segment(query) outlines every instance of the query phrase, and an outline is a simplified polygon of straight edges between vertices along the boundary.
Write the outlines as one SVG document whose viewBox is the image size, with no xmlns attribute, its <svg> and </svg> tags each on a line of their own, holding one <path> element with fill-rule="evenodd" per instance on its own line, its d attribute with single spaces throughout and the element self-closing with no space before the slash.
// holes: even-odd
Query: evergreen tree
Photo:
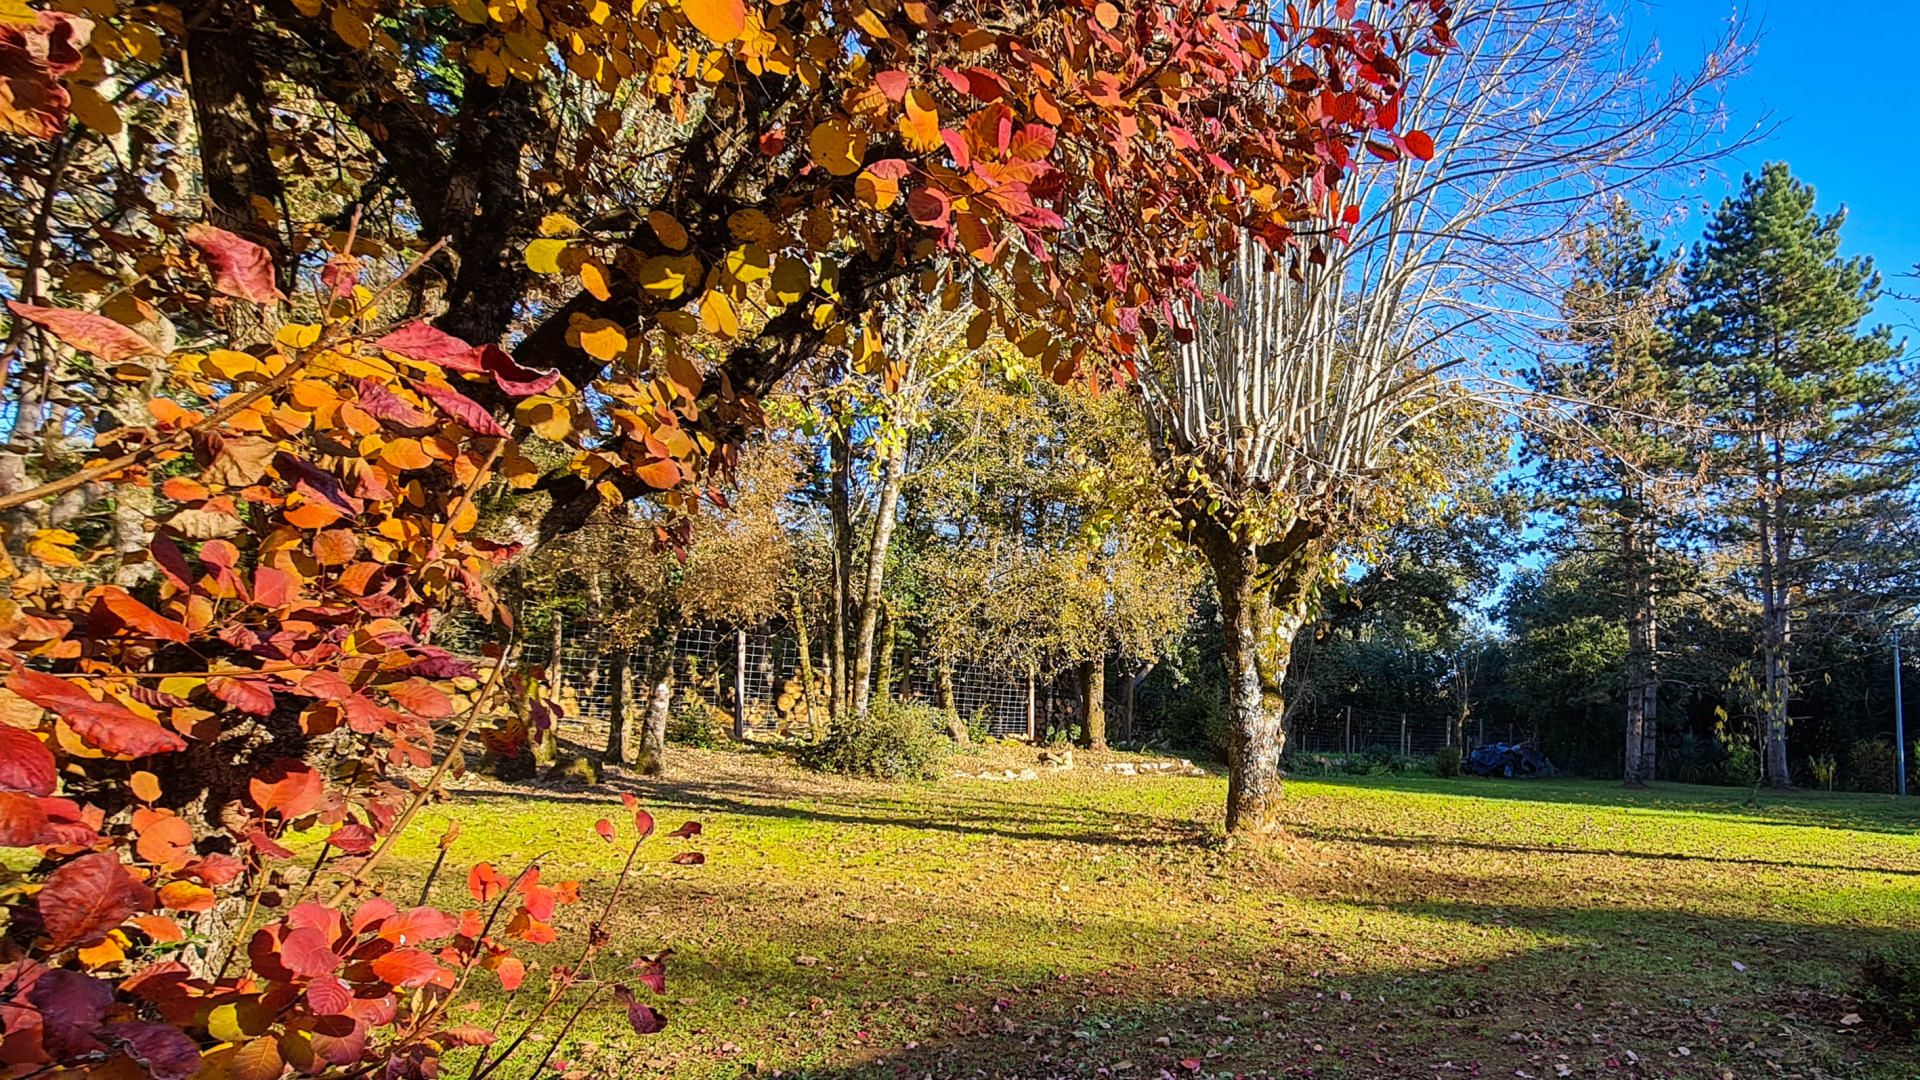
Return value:
<svg viewBox="0 0 1920 1080">
<path fill-rule="evenodd" d="M 1765 746 L 1764 775 L 1776 787 L 1792 784 L 1786 743 L 1796 642 L 1810 615 L 1833 602 L 1859 565 L 1882 560 L 1871 548 L 1911 511 L 1906 493 L 1915 476 L 1916 399 L 1897 344 L 1885 327 L 1862 329 L 1881 288 L 1871 259 L 1839 255 L 1844 210 L 1824 217 L 1815 210 L 1815 192 L 1779 163 L 1768 165 L 1719 207 L 1685 269 L 1690 304 L 1676 325 L 1693 392 L 1714 434 L 1707 465 L 1716 483 L 1717 540 L 1739 552 L 1736 582 L 1747 595 L 1757 624 L 1759 670 L 1754 681 Z"/>
<path fill-rule="evenodd" d="M 1574 405 L 1568 415 L 1572 431 L 1546 431 L 1529 446 L 1542 465 L 1542 483 L 1566 521 L 1566 538 L 1606 562 L 1611 571 L 1597 580 L 1607 582 L 1624 631 L 1625 742 L 1623 778 L 1630 787 L 1642 785 L 1655 777 L 1659 695 L 1658 646 L 1663 538 L 1671 529 L 1687 491 L 1686 442 L 1699 428 L 1689 423 L 1665 323 L 1676 293 L 1672 261 L 1659 254 L 1659 241 L 1648 237 L 1642 220 L 1623 200 L 1613 203 L 1606 218 L 1585 230 L 1572 245 L 1578 259 L 1573 279 L 1562 298 L 1563 337 L 1573 355 L 1543 360 L 1535 373 L 1539 388 Z"/>
</svg>

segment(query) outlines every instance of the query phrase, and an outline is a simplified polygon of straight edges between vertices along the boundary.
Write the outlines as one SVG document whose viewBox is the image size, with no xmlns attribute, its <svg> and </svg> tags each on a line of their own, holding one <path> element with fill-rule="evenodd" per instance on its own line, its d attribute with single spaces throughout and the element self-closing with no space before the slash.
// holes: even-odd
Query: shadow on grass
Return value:
<svg viewBox="0 0 1920 1080">
<path fill-rule="evenodd" d="M 1283 926 L 1221 946 L 1153 939 L 1153 924 L 1116 918 L 1083 920 L 1077 930 L 1091 942 L 1147 939 L 1149 943 L 1100 970 L 1002 952 L 991 962 L 944 961 L 880 931 L 851 938 L 835 924 L 796 927 L 796 941 L 846 940 L 820 967 L 720 955 L 676 981 L 676 995 L 746 1002 L 787 1025 L 772 1045 L 686 1047 L 685 1057 L 779 1053 L 793 1065 L 768 1063 L 751 1072 L 817 1080 L 935 1077 L 1304 1077 L 1382 1080 L 1427 1076 L 1836 1077 L 1911 1080 L 1920 1064 L 1912 1049 L 1852 1017 L 1860 1005 L 1847 995 L 1855 950 L 1884 941 L 1920 948 L 1920 932 L 1859 934 L 1786 921 L 1714 917 L 1656 909 L 1595 909 L 1485 905 L 1445 900 L 1357 906 L 1361 909 L 1432 922 L 1431 963 L 1399 961 L 1368 969 L 1328 957 L 1323 935 Z M 1527 946 L 1475 960 L 1444 951 L 1450 937 L 1491 929 L 1532 931 Z M 994 925 L 997 938 L 1038 942 L 1067 935 L 1061 922 L 1009 919 Z M 880 1011 L 910 1015 L 913 1022 L 890 1026 Z"/>
<path fill-rule="evenodd" d="M 1355 843 L 1372 847 L 1413 850 L 1458 849 L 1501 853 L 1604 857 L 1612 859 L 1767 867 L 1899 876 L 1920 877 L 1920 868 L 1895 867 L 1682 852 L 1665 852 L 1555 844 L 1532 844 L 1429 835 L 1385 835 L 1360 831 L 1300 826 L 1293 833 L 1304 838 L 1327 842 Z"/>
<path fill-rule="evenodd" d="M 652 809 L 673 808 L 691 813 L 724 814 L 816 824 L 897 828 L 969 837 L 988 836 L 1035 843 L 1070 843 L 1129 848 L 1155 848 L 1208 841 L 1214 833 L 1203 823 L 1140 813 L 1009 801 L 968 794 L 941 793 L 948 813 L 932 816 L 920 802 L 884 795 L 890 789 L 875 783 L 871 798 L 860 798 L 861 792 L 721 781 L 653 780 L 609 776 L 600 788 L 568 790 L 544 786 L 513 790 L 449 789 L 456 798 L 536 798 L 543 801 L 584 805 L 614 804 L 622 792 L 632 792 Z"/>
<path fill-rule="evenodd" d="M 1659 813 L 1705 813 L 1762 825 L 1832 828 L 1910 836 L 1920 835 L 1920 798 L 1902 799 L 1896 796 L 1795 790 L 1782 791 L 1660 783 L 1641 789 L 1629 789 L 1615 781 L 1558 779 L 1518 780 L 1467 777 L 1450 779 L 1409 776 L 1294 775 L 1294 781 L 1327 786 L 1513 801 L 1637 810 Z"/>
</svg>

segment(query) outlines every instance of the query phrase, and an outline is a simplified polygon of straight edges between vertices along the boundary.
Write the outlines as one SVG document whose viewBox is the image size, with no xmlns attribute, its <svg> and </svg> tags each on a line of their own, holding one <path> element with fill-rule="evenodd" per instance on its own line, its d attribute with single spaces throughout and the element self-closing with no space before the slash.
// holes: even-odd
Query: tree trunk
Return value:
<svg viewBox="0 0 1920 1080">
<path fill-rule="evenodd" d="M 970 742 L 969 726 L 959 712 L 955 691 L 953 666 L 950 660 L 942 658 L 936 662 L 936 681 L 939 706 L 947 719 L 949 734 L 957 744 L 965 745 Z"/>
<path fill-rule="evenodd" d="M 1652 680 L 1649 628 L 1651 593 L 1646 556 L 1638 537 L 1639 523 L 1630 520 L 1622 528 L 1622 555 L 1627 597 L 1626 712 L 1625 751 L 1623 781 L 1627 787 L 1643 787 L 1654 778 L 1645 756 L 1651 699 L 1657 696 Z"/>
<path fill-rule="evenodd" d="M 850 518 L 851 444 L 846 433 L 836 429 L 830 438 L 831 464 L 829 502 L 832 542 L 832 596 L 829 631 L 830 718 L 836 722 L 847 715 L 850 698 L 848 673 L 849 607 L 851 596 L 852 531 Z"/>
<path fill-rule="evenodd" d="M 611 657 L 610 683 L 609 730 L 605 754 L 605 764 L 629 764 L 627 731 L 631 721 L 633 694 L 632 659 L 630 650 L 620 649 Z"/>
<path fill-rule="evenodd" d="M 896 511 L 905 471 L 906 449 L 903 441 L 893 447 L 885 463 L 881 494 L 875 516 L 860 604 L 859 636 L 852 675 L 851 710 L 856 719 L 867 716 L 871 695 L 875 640 L 887 551 L 895 524 Z"/>
<path fill-rule="evenodd" d="M 270 255 L 279 287 L 288 287 L 289 260 L 282 234 L 270 221 L 285 202 L 279 171 L 270 154 L 271 108 L 262 74 L 253 59 L 259 51 L 249 32 L 248 17 L 237 5 L 232 11 L 218 13 L 188 33 L 184 51 L 190 98 L 199 134 L 199 148 L 207 213 L 212 224 L 263 246 Z M 237 349 L 270 341 L 280 325 L 276 307 L 236 300 L 229 304 L 222 319 Z"/>
<path fill-rule="evenodd" d="M 1096 658 L 1083 661 L 1080 666 L 1080 684 L 1083 700 L 1082 746 L 1091 750 L 1104 750 L 1108 749 L 1104 698 L 1105 674 L 1105 658 Z"/>
<path fill-rule="evenodd" d="M 1282 689 L 1294 635 L 1304 621 L 1316 579 L 1308 542 L 1296 546 L 1275 569 L 1273 591 L 1265 594 L 1258 586 L 1262 568 L 1259 555 L 1225 528 L 1208 522 L 1201 548 L 1215 575 L 1225 636 L 1223 653 L 1228 675 L 1228 786 L 1226 824 L 1228 835 L 1263 836 L 1278 830 L 1282 782 L 1279 760 L 1284 747 L 1284 701 Z"/>
<path fill-rule="evenodd" d="M 1137 672 L 1128 678 L 1126 687 L 1124 709 L 1121 722 L 1120 741 L 1126 744 L 1133 744 L 1135 737 L 1136 701 L 1138 688 L 1151 674 L 1157 666 L 1155 662 L 1148 662 Z"/>
<path fill-rule="evenodd" d="M 663 774 L 668 724 L 672 706 L 675 633 L 667 631 L 658 635 L 649 651 L 647 709 L 642 727 L 636 768 L 642 775 L 657 776 Z"/>
<path fill-rule="evenodd" d="M 801 685 L 800 703 L 806 712 L 806 719 L 812 739 L 817 742 L 823 735 L 822 715 L 823 703 L 815 699 L 815 674 L 807 622 L 797 587 L 792 595 L 791 616 L 797 639 L 799 669 Z"/>
</svg>

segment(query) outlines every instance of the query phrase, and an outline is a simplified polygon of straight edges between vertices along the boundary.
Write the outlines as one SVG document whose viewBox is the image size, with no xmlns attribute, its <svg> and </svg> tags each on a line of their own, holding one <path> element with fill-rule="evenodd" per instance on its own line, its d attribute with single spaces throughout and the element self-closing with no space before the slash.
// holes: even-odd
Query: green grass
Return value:
<svg viewBox="0 0 1920 1080">
<path fill-rule="evenodd" d="M 616 793 L 633 789 L 666 828 L 697 818 L 707 831 L 695 844 L 651 844 L 620 909 L 601 975 L 618 979 L 635 955 L 671 945 L 666 1033 L 638 1040 L 614 1009 L 591 1011 L 557 1055 L 590 1075 L 657 1076 L 1188 1076 L 1441 1077 L 1445 1076 L 1920 1077 L 1920 1057 L 1858 1013 L 1856 955 L 1879 942 L 1920 949 L 1920 807 L 1887 797 L 1771 794 L 1669 785 L 1634 793 L 1606 783 L 1369 778 L 1299 781 L 1288 786 L 1288 837 L 1268 850 L 1219 843 L 1224 782 L 1216 777 L 1114 778 L 1087 768 L 1031 783 L 963 780 L 892 786 L 813 776 L 768 755 L 684 752 L 666 782 L 618 781 L 594 792 L 466 793 L 443 809 L 463 824 L 456 863 L 542 858 L 546 879 L 581 878 L 590 897 L 562 920 L 577 930 L 615 875 L 622 850 L 594 836 L 595 819 L 627 820 Z M 440 830 L 429 820 L 410 837 L 399 868 L 418 881 Z M 707 853 L 704 867 L 667 863 L 685 845 Z M 497 1003 L 481 1001 L 472 1021 L 493 1024 Z M 438 889 L 443 903 L 460 904 L 457 881 Z"/>
</svg>

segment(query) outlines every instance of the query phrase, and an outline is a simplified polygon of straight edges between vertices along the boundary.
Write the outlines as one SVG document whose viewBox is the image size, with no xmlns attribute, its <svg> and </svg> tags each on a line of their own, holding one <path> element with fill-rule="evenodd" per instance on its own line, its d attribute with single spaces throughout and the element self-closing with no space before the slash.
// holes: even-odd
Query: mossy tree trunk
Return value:
<svg viewBox="0 0 1920 1080">
<path fill-rule="evenodd" d="M 634 691 L 631 650 L 618 649 L 610 659 L 610 686 L 609 727 L 605 756 L 606 764 L 630 764 L 628 730 L 632 720 Z"/>
<path fill-rule="evenodd" d="M 671 713 L 674 684 L 674 643 L 677 635 L 669 630 L 657 635 L 649 651 L 647 704 L 636 762 L 637 769 L 642 775 L 655 776 L 663 774 L 668 724 Z"/>
<path fill-rule="evenodd" d="M 1106 726 L 1105 695 L 1105 658 L 1095 658 L 1082 661 L 1079 673 L 1080 688 L 1083 700 L 1082 745 L 1089 750 L 1104 750 L 1108 747 Z"/>
</svg>

